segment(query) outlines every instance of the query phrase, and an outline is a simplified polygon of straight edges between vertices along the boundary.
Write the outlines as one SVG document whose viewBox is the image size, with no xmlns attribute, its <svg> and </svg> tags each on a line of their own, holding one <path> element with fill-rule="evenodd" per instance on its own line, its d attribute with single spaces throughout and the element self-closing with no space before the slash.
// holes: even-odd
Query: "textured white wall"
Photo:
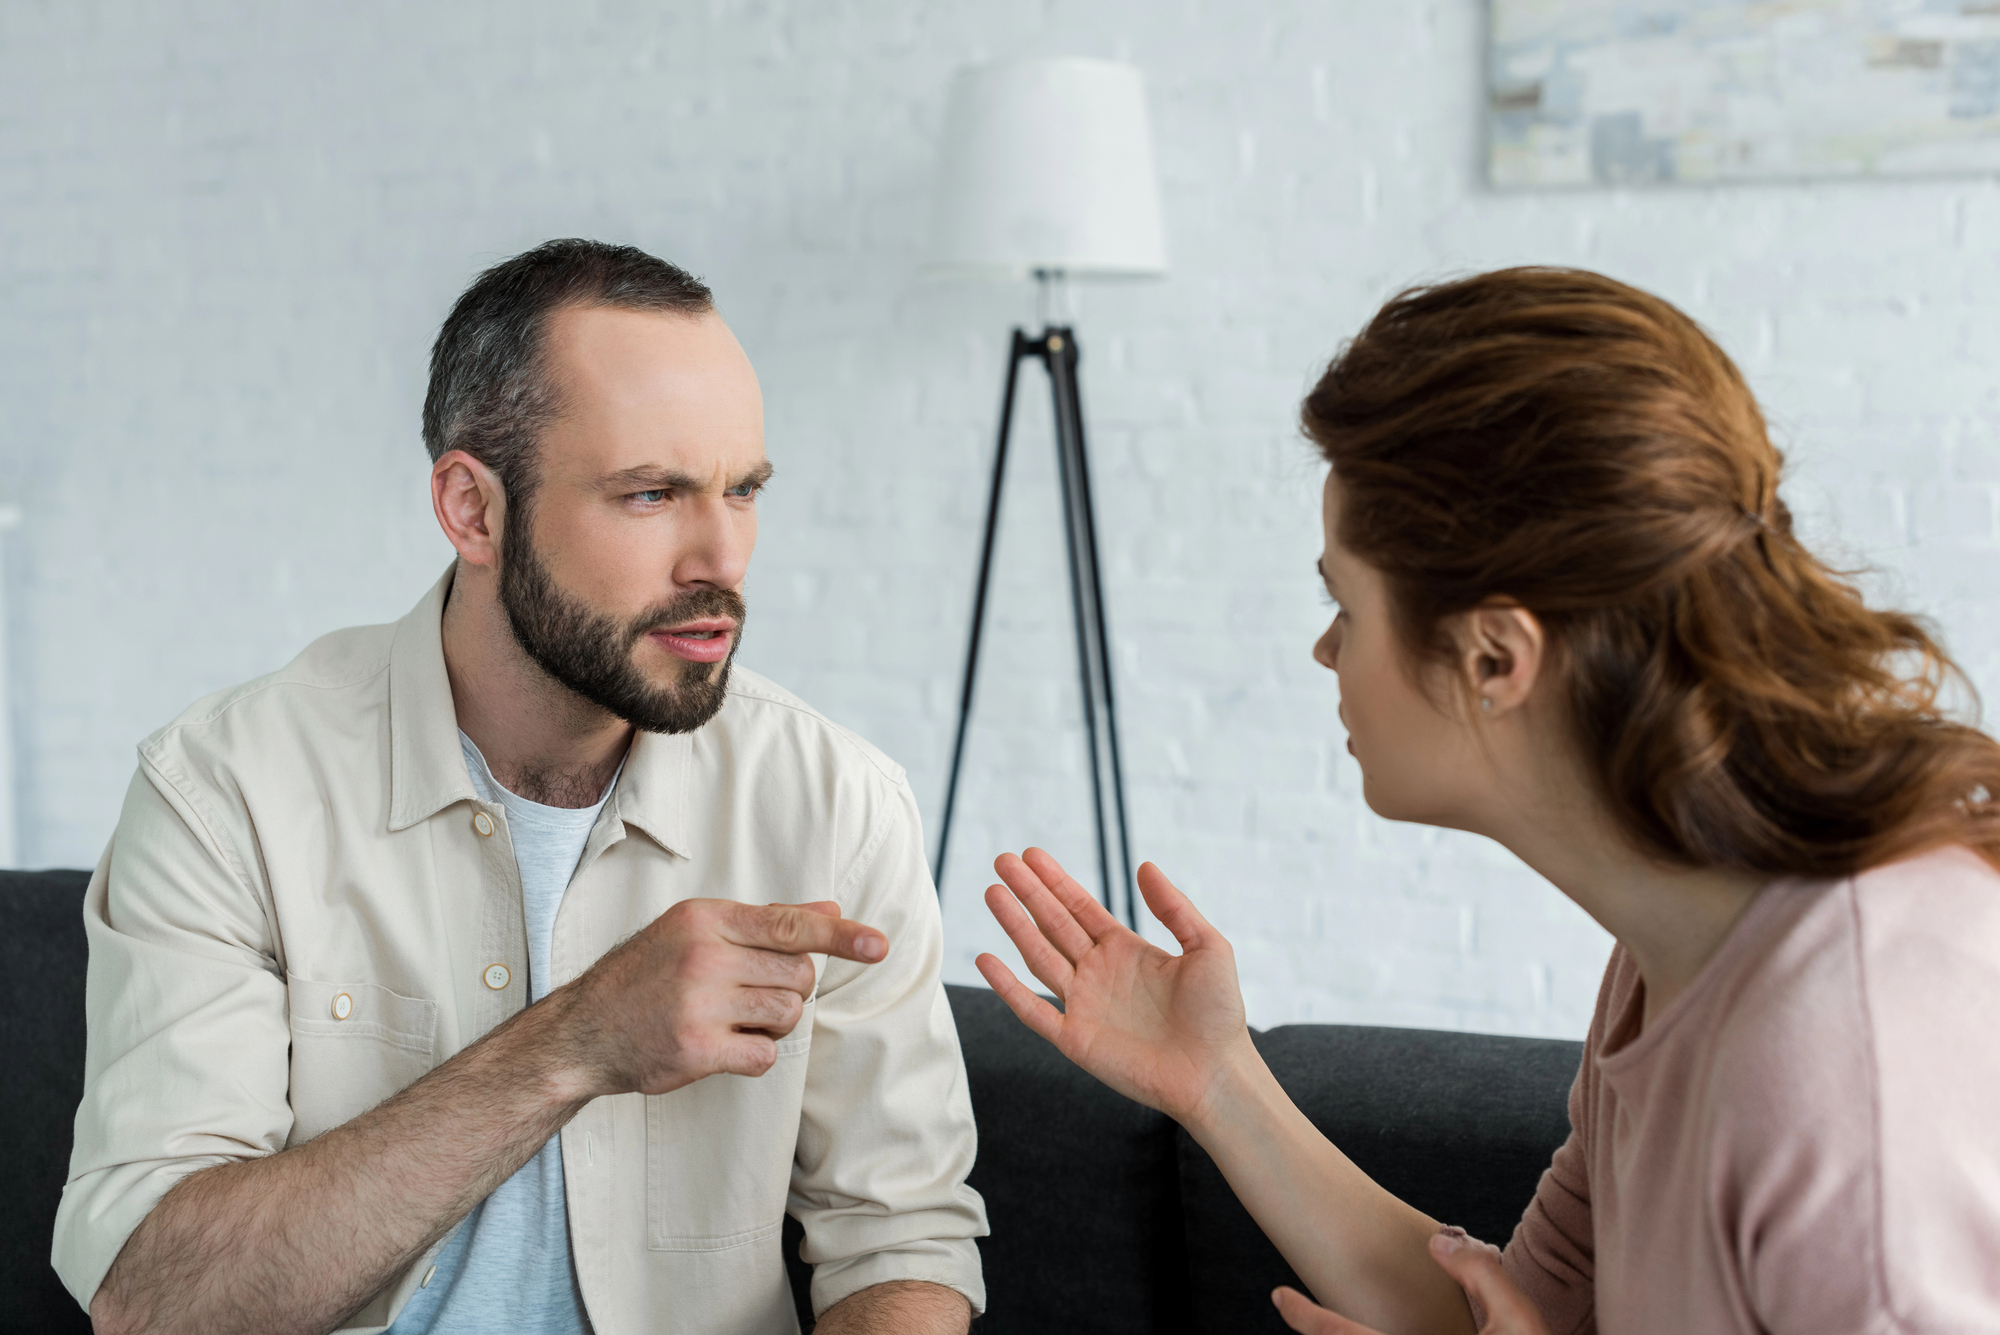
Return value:
<svg viewBox="0 0 2000 1335">
<path fill-rule="evenodd" d="M 2000 190 L 1990 179 L 1496 195 L 1481 183 L 1482 7 L 1473 0 L 954 3 L 438 4 L 10 3 L 0 13 L 0 499 L 25 511 L 5 559 L 24 862 L 89 865 L 111 828 L 137 740 L 198 695 L 276 667 L 323 630 L 400 615 L 447 557 L 427 510 L 417 422 L 428 340 L 475 269 L 554 234 L 631 240 L 707 275 L 764 377 L 778 481 L 768 499 L 745 658 L 901 759 L 934 817 L 947 750 L 1006 330 L 1033 313 L 1026 291 L 918 280 L 932 149 L 950 71 L 963 60 L 1010 54 L 1090 54 L 1133 60 L 1149 73 L 1175 269 L 1165 283 L 1084 291 L 1079 314 L 1138 855 L 1159 860 L 1236 940 L 1254 1021 L 1338 1020 L 1578 1035 L 1608 942 L 1576 909 L 1491 845 L 1373 819 L 1335 719 L 1335 686 L 1307 657 L 1325 615 L 1313 580 L 1318 472 L 1293 429 L 1294 404 L 1320 365 L 1386 295 L 1415 279 L 1523 261 L 1583 264 L 1653 288 L 1704 319 L 1751 375 L 1795 464 L 1789 495 L 1825 542 L 1886 572 L 1878 586 L 1935 615 L 1981 686 L 2000 684 L 2000 603 L 1990 590 L 2000 476 L 1992 366 L 2000 345 Z M 996 938 L 976 900 L 986 857 L 1030 841 L 1091 861 L 1044 387 L 1029 381 L 966 811 L 946 883 L 952 978 Z"/>
</svg>

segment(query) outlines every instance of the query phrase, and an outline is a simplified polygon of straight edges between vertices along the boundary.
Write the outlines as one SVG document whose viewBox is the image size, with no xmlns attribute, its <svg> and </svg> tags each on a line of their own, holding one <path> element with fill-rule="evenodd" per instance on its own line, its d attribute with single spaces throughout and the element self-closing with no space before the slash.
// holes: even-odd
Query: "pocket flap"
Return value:
<svg viewBox="0 0 2000 1335">
<path fill-rule="evenodd" d="M 331 983 L 287 976 L 291 1032 L 319 1037 L 362 1037 L 383 1041 L 433 1060 L 438 1005 L 433 1001 L 403 996 L 379 985 L 367 983 Z"/>
</svg>

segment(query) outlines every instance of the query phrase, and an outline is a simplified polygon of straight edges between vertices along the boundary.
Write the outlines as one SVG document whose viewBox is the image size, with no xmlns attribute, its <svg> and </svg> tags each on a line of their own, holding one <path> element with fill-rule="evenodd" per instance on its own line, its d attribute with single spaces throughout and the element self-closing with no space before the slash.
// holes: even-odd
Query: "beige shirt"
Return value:
<svg viewBox="0 0 2000 1335">
<path fill-rule="evenodd" d="M 2000 1331 L 2000 873 L 1966 849 L 1951 847 L 1835 882 L 1783 879 L 1765 888 L 1690 986 L 1641 1029 L 1645 985 L 1626 950 L 1613 951 L 1570 1104 L 1573 1135 L 1556 1155 L 1502 1260 L 1507 1271 L 1540 1308 L 1553 1334 L 1845 1335 Z"/>
<path fill-rule="evenodd" d="M 119 824 L 87 891 L 89 1050 L 70 1175 L 57 1218 L 53 1263 L 71 1292 L 86 1305 L 130 1233 L 176 1181 L 208 1165 L 272 1154 L 350 1120 L 440 1064 L 526 1005 L 528 965 L 521 891 L 503 807 L 478 800 L 461 754 L 439 629 L 450 573 L 401 622 L 326 635 L 280 672 L 200 702 L 145 742 Z M 552 982 L 559 987 L 679 900 L 708 896 L 756 903 L 830 900 L 889 936 L 890 956 L 872 967 L 818 957 L 819 988 L 771 1071 L 758 1079 L 719 1074 L 664 1096 L 621 1095 L 594 1100 L 560 1133 L 573 1254 L 588 1313 L 599 1334 L 795 1330 L 779 1239 L 787 1211 L 803 1222 L 816 1311 L 877 1282 L 917 1279 L 952 1287 L 984 1307 L 976 1238 L 986 1233 L 983 1203 L 964 1182 L 975 1155 L 975 1131 L 956 1032 L 940 982 L 941 925 L 912 796 L 897 765 L 781 690 L 739 667 L 722 711 L 692 735 L 640 734 L 591 833 L 554 925 Z M 435 1247 L 343 1329 L 377 1332 L 396 1316 L 436 1253 Z"/>
</svg>

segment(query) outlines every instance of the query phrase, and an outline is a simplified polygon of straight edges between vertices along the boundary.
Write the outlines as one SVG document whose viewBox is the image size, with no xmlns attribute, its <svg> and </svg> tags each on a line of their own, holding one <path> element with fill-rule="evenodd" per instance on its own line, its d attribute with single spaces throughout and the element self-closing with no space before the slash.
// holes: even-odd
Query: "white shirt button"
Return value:
<svg viewBox="0 0 2000 1335">
<path fill-rule="evenodd" d="M 494 963 L 488 966 L 484 972 L 483 977 L 486 986 L 493 990 L 504 990 L 510 981 L 510 972 L 504 964 Z"/>
<path fill-rule="evenodd" d="M 331 1009 L 333 1015 L 336 1020 L 344 1020 L 352 1014 L 352 1000 L 348 993 L 340 993 L 333 999 Z"/>
<path fill-rule="evenodd" d="M 474 828 L 483 837 L 490 837 L 494 832 L 494 821 L 483 811 L 475 814 L 473 821 Z"/>
<path fill-rule="evenodd" d="M 437 1271 L 437 1267 L 434 1263 L 426 1271 L 420 1283 L 420 1288 L 427 1288 Z"/>
</svg>

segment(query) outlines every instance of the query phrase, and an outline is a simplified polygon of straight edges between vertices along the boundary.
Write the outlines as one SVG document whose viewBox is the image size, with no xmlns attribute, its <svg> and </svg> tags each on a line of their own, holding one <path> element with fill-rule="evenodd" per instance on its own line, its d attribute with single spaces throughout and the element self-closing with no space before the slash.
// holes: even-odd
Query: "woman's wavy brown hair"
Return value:
<svg viewBox="0 0 2000 1335">
<path fill-rule="evenodd" d="M 1384 574 L 1413 664 L 1448 654 L 1447 619 L 1496 597 L 1519 602 L 1547 627 L 1581 740 L 1612 807 L 1639 846 L 1674 862 L 1766 873 L 1837 877 L 1944 844 L 1966 844 L 2000 867 L 2000 742 L 1945 715 L 1938 694 L 1958 670 L 1917 617 L 1867 608 L 1854 586 L 1800 545 L 1777 489 L 1783 460 L 1738 369 L 1691 319 L 1663 300 L 1593 272 L 1521 267 L 1411 290 L 1393 299 L 1337 357 L 1303 405 L 1303 425 L 1339 478 L 1341 543 Z"/>
</svg>

